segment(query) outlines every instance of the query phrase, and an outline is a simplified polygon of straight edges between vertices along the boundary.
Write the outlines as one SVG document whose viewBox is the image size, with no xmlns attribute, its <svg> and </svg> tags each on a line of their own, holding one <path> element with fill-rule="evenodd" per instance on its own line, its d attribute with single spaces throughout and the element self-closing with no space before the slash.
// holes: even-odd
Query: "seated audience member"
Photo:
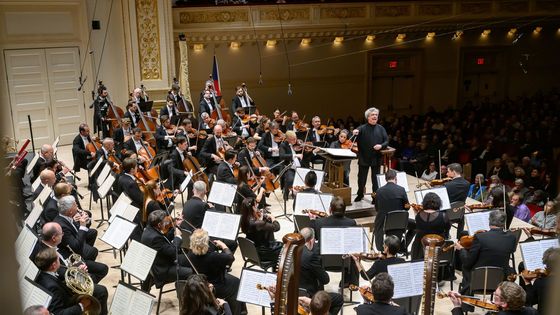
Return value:
<svg viewBox="0 0 560 315">
<path fill-rule="evenodd" d="M 520 194 L 513 194 L 511 197 L 510 201 L 510 205 L 514 208 L 514 216 L 519 219 L 525 222 L 529 222 L 531 218 L 530 211 L 530 209 L 524 204 L 523 199 Z"/>
<path fill-rule="evenodd" d="M 519 285 L 513 282 L 505 281 L 500 284 L 494 293 L 492 302 L 500 308 L 498 315 L 511 315 L 515 314 L 520 315 L 534 315 L 538 314 L 534 308 L 525 306 L 526 298 L 526 293 Z M 461 306 L 462 301 L 460 300 L 461 295 L 452 291 L 448 293 L 454 306 L 451 313 L 453 315 L 458 315 L 463 314 Z"/>
<path fill-rule="evenodd" d="M 357 268 L 361 275 L 364 280 L 370 280 L 380 273 L 387 272 L 387 266 L 400 263 L 405 262 L 405 259 L 396 256 L 400 249 L 400 242 L 399 238 L 393 235 L 388 235 L 384 241 L 383 250 L 382 254 L 383 254 L 385 258 L 377 260 L 373 264 L 367 271 L 364 270 L 362 265 L 360 262 L 360 257 L 357 255 L 351 255 L 354 260 Z"/>
<path fill-rule="evenodd" d="M 204 275 L 193 274 L 187 278 L 182 294 L 182 297 L 180 301 L 180 315 L 214 315 L 218 314 L 227 315 L 232 315 L 229 304 L 223 300 L 214 296 L 211 285 L 206 279 Z"/>
<path fill-rule="evenodd" d="M 475 183 L 471 184 L 469 188 L 469 190 L 467 196 L 480 202 L 484 201 L 484 194 L 486 191 L 486 185 L 484 185 L 484 175 L 482 174 L 477 174 L 475 177 Z"/>
<path fill-rule="evenodd" d="M 421 175 L 421 179 L 428 181 L 430 181 L 436 179 L 438 174 L 435 162 L 433 161 L 432 161 L 428 164 L 428 168 L 423 171 Z"/>
<path fill-rule="evenodd" d="M 556 220 L 558 209 L 558 203 L 552 200 L 545 203 L 543 211 L 538 212 L 531 218 L 530 223 L 540 228 L 545 229 L 552 229 L 556 228 L 557 220 Z"/>
<path fill-rule="evenodd" d="M 391 301 L 394 291 L 394 284 L 391 276 L 387 273 L 381 273 L 371 280 L 371 290 L 373 294 L 374 300 L 373 302 L 368 304 L 364 303 L 355 308 L 356 314 L 359 315 L 381 314 L 398 315 L 404 315 L 408 314 L 404 308 L 402 308 Z"/>
</svg>

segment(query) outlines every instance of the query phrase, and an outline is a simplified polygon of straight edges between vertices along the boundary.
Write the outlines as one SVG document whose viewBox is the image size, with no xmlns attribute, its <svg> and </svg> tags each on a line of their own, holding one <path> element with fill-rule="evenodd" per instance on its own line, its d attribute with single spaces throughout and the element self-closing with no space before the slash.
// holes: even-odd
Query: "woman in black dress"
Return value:
<svg viewBox="0 0 560 315">
<path fill-rule="evenodd" d="M 283 244 L 275 240 L 274 233 L 280 230 L 280 225 L 279 223 L 272 214 L 265 214 L 257 208 L 255 199 L 251 198 L 246 198 L 241 204 L 241 223 L 240 223 L 242 232 L 246 234 L 247 239 L 254 241 L 260 260 L 264 262 L 275 262 L 275 267 Z"/>
<path fill-rule="evenodd" d="M 180 315 L 215 315 L 219 314 L 226 315 L 233 315 L 227 302 L 221 299 L 217 299 L 212 292 L 210 285 L 207 281 L 205 276 L 195 274 L 190 276 L 186 281 L 182 296 L 180 310 Z"/>
<path fill-rule="evenodd" d="M 256 188 L 252 188 L 249 184 L 249 173 L 250 169 L 246 166 L 240 166 L 238 174 L 238 186 L 236 198 L 236 203 L 239 208 L 244 199 L 248 198 L 252 198 L 256 200 L 259 209 L 264 209 L 266 205 L 265 199 L 264 197 L 265 191 L 260 182 L 257 181 Z"/>
<path fill-rule="evenodd" d="M 445 212 L 440 210 L 442 202 L 440 198 L 437 194 L 430 192 L 425 195 L 422 202 L 423 209 L 417 213 L 415 218 L 416 222 L 416 233 L 412 248 L 412 260 L 424 258 L 424 252 L 421 240 L 426 234 L 437 234 L 445 238 L 449 235 L 450 222 Z"/>
</svg>

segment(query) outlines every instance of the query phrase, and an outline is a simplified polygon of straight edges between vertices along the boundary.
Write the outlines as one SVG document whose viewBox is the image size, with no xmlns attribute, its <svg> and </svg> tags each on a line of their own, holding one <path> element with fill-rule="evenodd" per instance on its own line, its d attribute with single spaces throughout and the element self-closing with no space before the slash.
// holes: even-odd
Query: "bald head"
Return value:
<svg viewBox="0 0 560 315">
<path fill-rule="evenodd" d="M 46 185 L 52 188 L 56 181 L 56 177 L 54 172 L 52 170 L 46 169 L 40 173 L 40 179 L 42 184 L 45 185 Z"/>
<path fill-rule="evenodd" d="M 51 246 L 55 247 L 59 245 L 62 239 L 62 234 L 63 234 L 61 226 L 58 223 L 54 222 L 49 222 L 45 224 L 44 224 L 42 228 L 41 239 L 43 242 Z"/>
<path fill-rule="evenodd" d="M 214 126 L 213 133 L 214 135 L 220 137 L 222 134 L 223 129 L 221 125 L 217 124 Z"/>
<path fill-rule="evenodd" d="M 54 150 L 51 144 L 45 144 L 41 146 L 41 156 L 48 162 L 49 162 L 53 159 L 54 155 Z"/>
</svg>

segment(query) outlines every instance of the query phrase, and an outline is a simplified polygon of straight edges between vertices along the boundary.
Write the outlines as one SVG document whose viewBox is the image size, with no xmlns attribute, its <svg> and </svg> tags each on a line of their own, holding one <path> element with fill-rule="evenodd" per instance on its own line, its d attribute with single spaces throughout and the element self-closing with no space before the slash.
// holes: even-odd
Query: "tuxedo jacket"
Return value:
<svg viewBox="0 0 560 315">
<path fill-rule="evenodd" d="M 377 190 L 376 197 L 375 206 L 377 213 L 375 219 L 375 231 L 379 231 L 383 234 L 383 224 L 386 216 L 388 212 L 399 210 L 405 210 L 404 206 L 408 203 L 408 198 L 406 192 L 404 188 L 396 184 L 391 182 L 387 182 L 385 186 L 381 187 Z"/>
<path fill-rule="evenodd" d="M 463 263 L 463 267 L 467 269 L 473 269 L 478 267 L 489 266 L 502 267 L 506 273 L 506 269 L 508 269 L 510 256 L 516 249 L 516 238 L 513 233 L 505 232 L 500 229 L 491 229 L 490 231 L 479 233 L 474 235 L 474 239 L 471 248 L 468 250 L 464 249 L 459 252 Z"/>
<path fill-rule="evenodd" d="M 137 183 L 135 179 L 131 178 L 132 177 L 124 173 L 118 178 L 118 185 L 121 191 L 125 193 L 132 200 L 131 205 L 140 209 L 143 207 L 144 196 Z"/>
<path fill-rule="evenodd" d="M 216 137 L 212 136 L 212 137 L 207 138 L 200 152 L 200 156 L 204 163 L 209 167 L 216 165 L 216 164 L 210 155 L 218 153 L 217 152 L 217 148 Z"/>
<path fill-rule="evenodd" d="M 92 159 L 90 153 L 86 149 L 83 141 L 79 133 L 73 140 L 72 148 L 72 152 L 74 163 L 73 170 L 77 172 L 81 169 L 87 169 L 87 165 Z M 87 136 L 90 143 L 92 142 L 91 137 Z"/>
<path fill-rule="evenodd" d="M 36 282 L 50 293 L 52 297 L 52 299 L 49 305 L 48 309 L 51 313 L 59 315 L 79 315 L 83 313 L 80 306 L 77 302 L 73 302 L 73 293 L 65 284 L 63 279 L 54 276 L 45 272 L 40 272 Z"/>
<path fill-rule="evenodd" d="M 216 181 L 228 183 L 233 184 L 237 184 L 237 180 L 234 175 L 227 163 L 224 161 L 219 164 L 217 171 L 216 180 Z"/>
<path fill-rule="evenodd" d="M 247 148 L 246 147 L 239 151 L 237 158 L 238 163 L 239 162 L 241 166 L 247 166 L 253 169 L 253 172 L 257 175 L 259 175 L 259 168 L 254 166 L 254 165 L 249 152 Z M 262 154 L 261 152 L 261 156 L 265 156 Z"/>
<path fill-rule="evenodd" d="M 207 103 L 205 99 L 204 98 L 200 101 L 199 106 L 199 115 L 203 113 L 203 112 L 207 112 L 210 115 L 212 113 L 210 108 Z M 216 109 L 216 105 L 213 99 L 210 99 L 210 104 L 211 104 L 213 108 L 211 109 L 215 110 Z"/>
<path fill-rule="evenodd" d="M 139 113 L 134 114 L 134 118 L 133 120 L 132 116 L 130 112 L 131 111 L 125 111 L 124 116 L 124 118 L 126 118 L 130 119 L 130 124 L 132 129 L 133 128 L 137 127 L 141 120 Z M 136 124 L 134 121 L 135 118 L 136 120 Z"/>
<path fill-rule="evenodd" d="M 285 165 L 289 165 L 293 160 L 292 151 L 288 142 L 284 141 L 286 142 L 282 142 L 279 146 L 279 155 L 280 159 L 285 161 Z M 309 160 L 304 157 L 303 159 L 300 159 L 300 163 L 301 167 L 308 168 L 309 168 Z"/>
<path fill-rule="evenodd" d="M 184 173 L 185 169 L 183 165 L 183 161 L 179 153 L 176 149 L 173 149 L 169 155 L 167 161 L 165 161 L 168 176 L 170 181 L 172 175 L 173 184 L 174 188 L 178 187 L 185 178 Z M 184 157 L 187 153 L 186 151 L 183 153 Z"/>
<path fill-rule="evenodd" d="M 172 147 L 168 147 L 169 142 L 164 138 L 168 135 L 166 130 L 163 125 L 159 125 L 156 129 L 154 137 L 155 137 L 156 141 L 156 145 L 158 150 L 168 150 Z"/>
<path fill-rule="evenodd" d="M 408 315 L 409 313 L 403 308 L 399 306 L 396 306 L 381 302 L 375 302 L 370 304 L 361 304 L 357 307 L 355 309 L 357 315 Z"/>
<path fill-rule="evenodd" d="M 33 183 L 40 174 L 46 167 L 46 160 L 42 157 L 40 156 L 37 161 L 32 170 L 31 175 L 30 182 Z"/>
<path fill-rule="evenodd" d="M 124 131 L 122 127 L 121 128 L 115 129 L 113 132 L 113 139 L 115 144 L 115 148 L 119 151 L 123 148 L 124 144 Z M 132 133 L 132 129 L 130 129 L 129 132 Z"/>
<path fill-rule="evenodd" d="M 79 228 L 79 224 L 76 222 L 71 223 L 60 215 L 59 215 L 52 220 L 60 225 L 64 234 L 61 243 L 58 245 L 59 251 L 63 257 L 68 257 L 72 252 L 68 248 L 68 246 L 76 253 L 82 256 L 83 259 L 90 260 L 95 260 L 95 256 L 97 255 L 97 250 L 91 246 L 86 242 L 87 236 L 88 231 L 83 230 Z"/>
<path fill-rule="evenodd" d="M 268 150 L 272 148 L 272 140 L 273 142 L 272 134 L 269 132 L 265 132 L 261 138 L 261 139 L 258 144 L 257 148 L 264 154 L 265 159 L 269 159 L 272 157 L 272 153 Z"/>
<path fill-rule="evenodd" d="M 195 227 L 198 228 L 202 227 L 203 220 L 206 212 L 209 208 L 208 204 L 199 198 L 194 196 L 186 202 L 183 208 L 183 215 L 184 221 L 188 221 L 191 224 Z M 192 226 L 185 222 L 184 222 L 182 228 L 187 229 L 185 230 L 193 231 Z"/>
<path fill-rule="evenodd" d="M 58 212 L 58 207 L 57 200 L 50 196 L 49 195 L 43 204 L 43 211 L 41 216 L 45 223 L 46 222 L 52 222 L 58 216 L 59 210 Z"/>
<path fill-rule="evenodd" d="M 181 238 L 175 237 L 171 240 L 169 239 L 159 231 L 155 229 L 151 226 L 147 226 L 144 230 L 141 239 L 141 243 L 157 251 L 157 253 L 152 266 L 152 270 L 156 279 L 164 279 L 171 269 L 176 269 L 176 264 L 177 253 L 182 243 Z"/>
<path fill-rule="evenodd" d="M 316 292 L 324 289 L 324 285 L 330 283 L 330 278 L 327 272 L 323 269 L 319 249 L 317 245 L 310 250 L 304 245 L 301 256 L 301 267 L 299 287 L 306 289 L 308 294 L 312 297 Z"/>
<path fill-rule="evenodd" d="M 124 142 L 123 149 L 129 150 L 137 154 L 136 146 L 133 138 L 131 137 L 128 141 Z"/>
</svg>

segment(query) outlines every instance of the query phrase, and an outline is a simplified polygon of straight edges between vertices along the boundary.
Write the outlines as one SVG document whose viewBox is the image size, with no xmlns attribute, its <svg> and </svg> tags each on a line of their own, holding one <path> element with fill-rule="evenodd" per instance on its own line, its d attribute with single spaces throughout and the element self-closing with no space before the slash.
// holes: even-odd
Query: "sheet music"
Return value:
<svg viewBox="0 0 560 315">
<path fill-rule="evenodd" d="M 36 284 L 29 279 L 25 277 L 20 283 L 20 293 L 22 304 L 22 308 L 25 309 L 30 306 L 37 305 L 42 305 L 47 308 L 50 303 L 52 298 L 49 294 Z"/>
<path fill-rule="evenodd" d="M 57 137 L 53 143 L 52 145 L 53 149 L 53 154 L 56 155 L 58 149 L 58 145 L 60 141 L 60 136 L 57 136 Z"/>
<path fill-rule="evenodd" d="M 320 233 L 321 233 L 320 242 L 321 255 L 340 255 L 366 252 L 367 244 L 366 233 L 362 227 L 349 227 L 347 228 L 321 228 Z"/>
<path fill-rule="evenodd" d="M 192 175 L 192 171 L 189 171 L 186 176 L 185 180 L 181 183 L 180 188 L 181 193 L 182 193 L 187 189 L 188 185 L 191 180 Z"/>
<path fill-rule="evenodd" d="M 34 202 L 36 203 L 33 203 L 33 209 L 25 220 L 25 224 L 28 226 L 35 226 L 36 223 L 42 213 L 43 209 L 43 208 L 38 202 Z"/>
<path fill-rule="evenodd" d="M 17 238 L 15 243 L 16 257 L 19 263 L 22 264 L 25 262 L 25 259 L 29 259 L 29 257 L 35 245 L 38 240 L 38 238 L 31 230 L 28 226 L 24 226 Z"/>
<path fill-rule="evenodd" d="M 134 219 L 139 210 L 140 209 L 130 204 L 126 204 L 121 207 L 117 208 L 111 215 L 109 219 L 109 223 L 113 222 L 116 216 L 119 216 L 129 221 L 134 221 Z"/>
<path fill-rule="evenodd" d="M 44 186 L 40 194 L 37 196 L 36 200 L 38 200 L 41 205 L 44 204 L 45 200 L 48 198 L 52 191 L 52 188 L 48 186 Z"/>
<path fill-rule="evenodd" d="M 268 273 L 261 271 L 248 269 L 244 268 L 241 274 L 240 283 L 237 298 L 238 301 L 262 306 L 266 307 L 270 307 L 271 298 L 268 292 L 269 291 L 257 289 L 257 284 L 260 284 L 264 286 L 276 286 L 276 274 L 272 273 Z"/>
<path fill-rule="evenodd" d="M 33 182 L 31 187 L 33 192 L 34 191 L 38 188 L 38 187 L 41 181 L 40 180 L 40 176 L 37 176 L 37 177 L 34 182 Z"/>
<path fill-rule="evenodd" d="M 425 195 L 430 192 L 437 194 L 440 198 L 442 202 L 441 210 L 451 209 L 449 198 L 446 187 L 438 187 L 434 188 L 426 189 L 422 190 L 418 190 L 414 192 L 415 194 L 416 203 L 421 204 Z"/>
<path fill-rule="evenodd" d="M 535 241 L 520 243 L 520 247 L 524 265 L 526 270 L 533 271 L 537 269 L 544 269 L 545 265 L 543 264 L 542 259 L 544 253 L 548 248 L 555 247 L 559 247 L 559 242 L 557 238 L 553 238 L 551 239 L 547 239 Z"/>
<path fill-rule="evenodd" d="M 396 184 L 404 188 L 406 192 L 409 192 L 409 188 L 407 174 L 404 172 L 396 172 L 397 174 L 397 182 Z M 386 182 L 385 178 L 385 174 L 376 174 L 377 178 L 378 186 L 381 187 L 385 186 Z"/>
<path fill-rule="evenodd" d="M 117 215 L 113 221 L 100 239 L 101 240 L 115 248 L 120 250 L 124 245 L 128 239 L 135 228 L 136 224 L 125 219 Z"/>
<path fill-rule="evenodd" d="M 36 278 L 39 273 L 38 267 L 34 264 L 35 263 L 28 258 L 24 260 L 23 260 L 18 269 L 18 278 L 21 282 L 26 277 L 33 281 L 35 281 Z"/>
<path fill-rule="evenodd" d="M 320 194 L 300 192 L 296 194 L 294 209 L 294 213 L 299 214 L 303 214 L 302 210 L 309 209 L 313 210 L 317 210 L 325 212 L 330 208 L 330 204 L 334 196 L 331 194 Z"/>
<path fill-rule="evenodd" d="M 212 185 L 211 190 L 208 197 L 208 201 L 215 204 L 219 204 L 224 206 L 231 207 L 236 194 L 237 188 L 235 184 L 232 184 L 214 181 Z"/>
<path fill-rule="evenodd" d="M 111 188 L 113 184 L 116 179 L 115 176 L 111 175 L 109 175 L 105 180 L 102 185 L 98 188 L 98 191 L 100 198 L 105 198 L 105 197 Z"/>
<path fill-rule="evenodd" d="M 356 153 L 352 152 L 350 149 L 334 148 L 321 148 L 323 151 L 333 156 L 340 157 L 356 158 L 357 157 Z"/>
<path fill-rule="evenodd" d="M 134 240 L 132 240 L 124 258 L 121 265 L 121 269 L 142 281 L 144 281 L 149 273 L 152 265 L 155 259 L 157 252 L 153 249 Z"/>
<path fill-rule="evenodd" d="M 109 314 L 124 314 L 147 315 L 151 314 L 155 299 L 150 295 L 145 293 L 140 290 L 136 290 L 121 283 L 119 283 L 116 289 L 110 309 Z"/>
<path fill-rule="evenodd" d="M 304 181 L 305 177 L 308 172 L 313 169 L 297 167 L 299 168 L 296 168 L 296 173 L 294 177 L 294 181 L 292 185 L 295 186 L 305 186 Z M 316 173 L 317 177 L 317 182 L 314 188 L 318 191 L 320 191 L 323 180 L 325 173 L 324 171 L 317 170 L 313 170 Z"/>
<path fill-rule="evenodd" d="M 96 182 L 98 186 L 101 186 L 102 184 L 106 179 L 109 174 L 110 174 L 111 168 L 109 164 L 110 163 L 105 163 L 104 166 L 100 172 L 96 179 Z M 92 174 L 94 174 L 93 172 Z"/>
<path fill-rule="evenodd" d="M 393 299 L 422 295 L 423 293 L 424 267 L 424 261 L 419 261 L 417 262 L 409 262 L 391 265 L 387 266 L 388 273 L 393 278 L 394 286 L 394 292 Z"/>
<path fill-rule="evenodd" d="M 100 166 L 102 164 L 103 160 L 102 158 L 98 158 L 97 161 L 91 171 L 90 174 L 95 174 L 97 170 Z"/>
<path fill-rule="evenodd" d="M 40 156 L 38 153 L 35 153 L 32 159 L 29 163 L 26 168 L 26 174 L 29 174 L 32 170 L 37 162 Z"/>
<path fill-rule="evenodd" d="M 231 240 L 236 240 L 238 233 L 241 216 L 239 215 L 213 211 L 206 211 L 203 219 L 202 228 L 208 232 L 209 236 Z"/>
<path fill-rule="evenodd" d="M 486 231 L 490 230 L 489 223 L 489 217 L 490 211 L 481 211 L 483 212 L 470 213 L 464 214 L 465 221 L 467 225 L 467 229 L 470 235 L 474 235 L 476 231 L 482 230 L 486 230 Z"/>
<path fill-rule="evenodd" d="M 110 215 L 113 216 L 118 214 L 118 212 L 123 212 L 127 205 L 130 205 L 132 201 L 131 200 L 125 193 L 121 193 L 109 211 Z"/>
</svg>

